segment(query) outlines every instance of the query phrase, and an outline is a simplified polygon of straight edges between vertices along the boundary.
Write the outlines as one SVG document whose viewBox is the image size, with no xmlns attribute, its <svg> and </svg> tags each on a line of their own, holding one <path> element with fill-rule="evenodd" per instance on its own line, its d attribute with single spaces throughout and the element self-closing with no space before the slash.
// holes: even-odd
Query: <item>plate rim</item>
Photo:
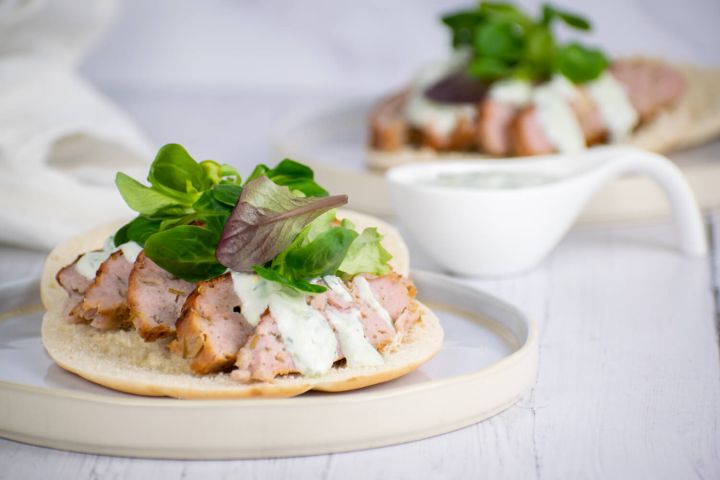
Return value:
<svg viewBox="0 0 720 480">
<path fill-rule="evenodd" d="M 67 388 L 45 387 L 0 380 L 0 404 L 5 413 L 0 412 L 0 436 L 39 445 L 82 452 L 155 458 L 254 458 L 278 456 L 319 454 L 376 447 L 420 439 L 458 429 L 493 416 L 514 404 L 535 382 L 538 362 L 538 336 L 536 322 L 523 311 L 504 300 L 473 286 L 442 274 L 417 270 L 411 275 L 422 276 L 429 282 L 442 281 L 453 290 L 459 287 L 466 291 L 460 295 L 478 295 L 477 304 L 490 302 L 507 310 L 514 320 L 502 321 L 479 309 L 478 313 L 492 322 L 509 329 L 517 344 L 512 346 L 512 351 L 492 363 L 473 372 L 370 392 L 360 390 L 335 394 L 286 398 L 185 400 L 159 397 L 111 396 L 100 393 L 77 391 Z M 53 413 L 71 412 L 76 415 L 83 406 L 94 405 L 99 413 L 119 408 L 123 417 L 130 416 L 135 420 L 161 410 L 168 410 L 162 415 L 194 413 L 193 423 L 208 415 L 208 423 L 216 422 L 219 415 L 234 412 L 237 420 L 251 413 L 286 416 L 305 409 L 326 412 L 336 416 L 342 411 L 361 408 L 365 405 L 396 405 L 414 397 L 422 404 L 440 408 L 436 402 L 445 395 L 466 388 L 474 392 L 484 384 L 485 379 L 492 384 L 503 383 L 495 398 L 484 398 L 474 410 L 469 408 L 454 413 L 443 424 L 436 420 L 394 425 L 373 435 L 365 431 L 353 432 L 345 438 L 333 442 L 317 440 L 308 444 L 290 440 L 275 449 L 267 445 L 249 445 L 220 447 L 209 445 L 203 448 L 155 443 L 151 447 L 141 444 L 135 448 L 128 440 L 128 432 L 118 433 L 116 441 L 91 442 L 92 433 L 70 433 L 67 426 L 50 425 L 37 421 L 28 426 L 23 422 L 34 413 L 29 405 L 49 404 Z M 522 330 L 512 329 L 510 321 L 517 322 Z M 118 432 L 117 425 L 109 430 Z"/>
</svg>

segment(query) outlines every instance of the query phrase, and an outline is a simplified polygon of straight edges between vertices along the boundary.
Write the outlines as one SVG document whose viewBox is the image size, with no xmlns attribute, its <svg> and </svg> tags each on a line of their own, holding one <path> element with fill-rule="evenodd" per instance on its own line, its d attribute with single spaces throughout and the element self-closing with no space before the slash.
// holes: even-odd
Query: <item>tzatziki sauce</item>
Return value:
<svg viewBox="0 0 720 480">
<path fill-rule="evenodd" d="M 488 171 L 463 172 L 455 173 L 441 173 L 422 182 L 427 185 L 447 187 L 483 189 L 493 190 L 510 189 L 514 189 L 537 186 L 553 182 L 559 180 L 560 176 L 537 171 L 527 171 L 492 170 Z"/>
<path fill-rule="evenodd" d="M 393 333 L 395 330 L 391 316 L 375 297 L 369 284 L 365 278 L 359 275 L 358 275 L 352 280 L 356 287 L 358 296 L 364 303 L 378 314 L 388 325 Z"/>
<path fill-rule="evenodd" d="M 572 107 L 572 102 L 578 94 L 576 87 L 566 78 L 560 75 L 555 75 L 552 80 L 534 89 L 532 96 L 532 102 L 536 109 L 538 121 L 543 132 L 548 140 L 558 152 L 565 153 L 577 152 L 586 148 L 585 138 L 577 116 Z"/>
<path fill-rule="evenodd" d="M 323 314 L 313 308 L 308 304 L 304 295 L 281 292 L 270 295 L 269 308 L 275 320 L 283 342 L 293 359 L 295 366 L 304 376 L 319 376 L 329 371 L 337 357 L 337 339 L 334 332 Z"/>
<path fill-rule="evenodd" d="M 619 142 L 625 140 L 630 134 L 639 121 L 638 113 L 631 103 L 625 87 L 610 74 L 606 72 L 593 82 L 588 83 L 587 88 L 588 93 L 595 102 L 608 129 L 610 142 Z"/>
<path fill-rule="evenodd" d="M 532 97 L 533 87 L 529 81 L 516 79 L 507 79 L 495 82 L 489 90 L 488 94 L 491 99 L 498 102 L 508 104 L 518 108 L 528 105 L 531 101 Z"/>
<path fill-rule="evenodd" d="M 337 357 L 338 341 L 349 366 L 372 366 L 382 362 L 382 358 L 365 337 L 358 309 L 343 311 L 329 306 L 325 315 L 308 304 L 306 295 L 293 291 L 278 284 L 264 279 L 254 274 L 231 272 L 234 290 L 242 304 L 242 314 L 251 325 L 256 326 L 264 312 L 269 309 L 275 321 L 282 340 L 299 372 L 307 376 L 316 376 L 324 374 L 331 368 Z M 342 299 L 353 299 L 338 277 L 327 276 L 322 279 L 326 285 Z"/>
<path fill-rule="evenodd" d="M 381 365 L 384 359 L 365 336 L 360 311 L 356 308 L 351 308 L 347 310 L 342 310 L 329 306 L 326 311 L 327 318 L 333 326 L 337 335 L 342 351 L 346 358 L 347 366 L 352 367 Z M 338 276 L 328 275 L 323 277 L 324 282 L 334 294 L 344 301 L 353 302 L 353 298 Z"/>
<path fill-rule="evenodd" d="M 329 307 L 327 311 L 328 320 L 330 321 L 335 329 L 343 353 L 346 359 L 346 363 L 348 367 L 371 366 L 383 365 L 383 359 L 379 352 L 375 349 L 365 336 L 361 319 L 361 315 L 360 311 L 356 309 L 352 309 L 345 311 Z"/>
<path fill-rule="evenodd" d="M 80 257 L 75 265 L 75 270 L 88 280 L 94 279 L 101 264 L 107 260 L 116 250 L 121 250 L 126 260 L 130 263 L 134 263 L 137 257 L 142 250 L 142 246 L 133 241 L 128 242 L 123 244 L 118 247 L 114 246 L 114 238 L 111 236 L 106 239 L 102 250 L 87 252 Z"/>
</svg>

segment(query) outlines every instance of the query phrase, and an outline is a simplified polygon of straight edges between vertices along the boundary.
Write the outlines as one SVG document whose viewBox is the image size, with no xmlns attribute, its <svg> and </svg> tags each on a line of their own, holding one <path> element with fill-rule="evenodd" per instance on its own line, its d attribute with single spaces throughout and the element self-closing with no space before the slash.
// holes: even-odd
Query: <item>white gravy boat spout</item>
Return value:
<svg viewBox="0 0 720 480">
<path fill-rule="evenodd" d="M 600 188 L 617 177 L 629 173 L 649 176 L 661 187 L 670 201 L 678 237 L 679 250 L 690 257 L 707 255 L 707 243 L 701 215 L 692 191 L 677 167 L 663 156 L 630 147 L 614 146 L 596 148 L 576 154 L 500 160 L 416 163 L 392 168 L 387 175 L 393 206 L 400 220 L 422 248 L 443 266 L 458 274 L 495 276 L 517 273 L 533 267 L 548 255 L 572 225 L 587 202 Z"/>
</svg>

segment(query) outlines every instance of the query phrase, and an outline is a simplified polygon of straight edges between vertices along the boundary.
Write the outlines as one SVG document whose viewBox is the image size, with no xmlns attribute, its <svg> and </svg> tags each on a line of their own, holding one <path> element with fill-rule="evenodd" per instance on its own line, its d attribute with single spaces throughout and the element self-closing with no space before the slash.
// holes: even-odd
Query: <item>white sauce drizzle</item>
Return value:
<svg viewBox="0 0 720 480">
<path fill-rule="evenodd" d="M 349 291 L 345 287 L 341 279 L 336 276 L 332 275 L 327 275 L 322 278 L 324 282 L 330 289 L 334 293 L 344 301 L 347 302 L 352 302 L 353 298 Z"/>
<path fill-rule="evenodd" d="M 446 104 L 433 101 L 427 98 L 424 92 L 430 86 L 465 63 L 468 57 L 467 52 L 460 51 L 451 56 L 448 60 L 431 65 L 421 71 L 411 86 L 410 92 L 405 107 L 405 117 L 412 126 L 419 128 L 430 128 L 433 132 L 442 137 L 447 137 L 452 133 L 461 119 L 473 120 L 476 115 L 476 107 L 473 103 L 459 104 Z"/>
<path fill-rule="evenodd" d="M 587 91 L 598 107 L 601 115 L 608 128 L 610 140 L 614 142 L 625 140 L 639 121 L 638 113 L 634 108 L 623 85 L 619 82 L 609 73 L 605 73 L 596 80 L 587 85 Z"/>
<path fill-rule="evenodd" d="M 235 293 L 242 302 L 242 313 L 246 320 L 253 326 L 257 326 L 262 315 L 268 307 L 271 295 L 281 290 L 281 286 L 276 283 L 267 281 L 256 275 L 236 272 L 231 272 L 231 276 Z"/>
<path fill-rule="evenodd" d="M 377 312 L 380 317 L 385 320 L 390 327 L 392 331 L 395 331 L 391 316 L 383 306 L 378 301 L 374 295 L 369 284 L 365 278 L 359 275 L 354 278 L 353 282 L 356 286 L 358 295 L 362 301 L 366 303 L 370 308 Z"/>
<path fill-rule="evenodd" d="M 329 320 L 334 327 L 338 337 L 342 351 L 346 359 L 347 366 L 351 367 L 383 365 L 384 361 L 379 352 L 375 349 L 365 336 L 361 320 L 361 312 L 355 308 L 348 311 L 343 311 L 330 307 L 326 311 Z"/>
<path fill-rule="evenodd" d="M 335 360 L 337 352 L 337 339 L 328 322 L 322 314 L 308 305 L 305 296 L 285 288 L 274 282 L 270 282 L 256 275 L 232 272 L 233 287 L 242 303 L 242 314 L 254 327 L 259 323 L 261 315 L 269 308 L 276 322 L 281 337 L 297 368 L 303 375 L 312 376 L 321 375 L 331 368 Z"/>
<path fill-rule="evenodd" d="M 527 105 L 531 102 L 532 96 L 533 88 L 530 82 L 524 80 L 510 79 L 494 82 L 487 95 L 495 101 L 511 105 L 519 108 Z"/>
<path fill-rule="evenodd" d="M 551 81 L 534 89 L 532 96 L 532 101 L 536 108 L 541 129 L 552 145 L 561 153 L 582 151 L 586 146 L 584 136 L 577 117 L 571 106 L 571 102 L 578 93 L 574 85 L 564 77 L 556 74 Z"/>
<path fill-rule="evenodd" d="M 334 332 L 325 318 L 321 313 L 308 305 L 303 295 L 294 295 L 283 293 L 275 293 L 270 295 L 269 302 L 269 308 L 277 324 L 282 340 L 292 357 L 296 367 L 305 376 L 319 376 L 330 370 L 336 358 L 337 352 L 337 339 Z"/>
<path fill-rule="evenodd" d="M 125 259 L 130 263 L 134 263 L 140 253 L 143 249 L 143 247 L 134 241 L 130 241 L 123 244 L 118 247 L 122 252 Z"/>
<path fill-rule="evenodd" d="M 127 242 L 115 248 L 113 236 L 109 236 L 106 240 L 102 250 L 87 252 L 81 256 L 75 265 L 75 270 L 88 280 L 94 280 L 98 269 L 103 262 L 109 258 L 111 254 L 118 250 L 122 250 L 124 258 L 130 263 L 134 263 L 137 257 L 142 250 L 142 247 L 134 241 Z"/>
</svg>

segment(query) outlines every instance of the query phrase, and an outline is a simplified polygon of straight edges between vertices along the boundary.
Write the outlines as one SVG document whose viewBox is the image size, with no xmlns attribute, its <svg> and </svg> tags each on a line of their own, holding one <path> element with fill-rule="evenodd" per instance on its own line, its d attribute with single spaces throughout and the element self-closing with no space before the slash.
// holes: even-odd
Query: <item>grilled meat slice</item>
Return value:
<svg viewBox="0 0 720 480">
<path fill-rule="evenodd" d="M 641 121 L 649 120 L 662 110 L 670 107 L 679 100 L 685 89 L 685 80 L 679 71 L 661 62 L 644 59 L 614 61 L 610 69 L 613 76 L 626 88 L 630 101 L 640 117 Z"/>
<path fill-rule="evenodd" d="M 543 132 L 535 107 L 527 107 L 518 114 L 511 126 L 511 134 L 514 154 L 522 156 L 532 155 L 547 154 L 553 153 L 555 149 Z"/>
<path fill-rule="evenodd" d="M 475 127 L 475 123 L 473 119 L 466 117 L 460 117 L 452 132 L 448 136 L 438 134 L 430 125 L 419 130 L 421 134 L 421 144 L 426 147 L 429 147 L 437 151 L 467 151 L 473 148 L 476 142 Z"/>
<path fill-rule="evenodd" d="M 196 285 L 176 277 L 163 269 L 141 252 L 137 258 L 129 277 L 128 290 L 128 303 L 133 323 L 139 334 L 147 341 L 152 341 L 175 334 L 175 322 L 180 315 L 183 305 L 187 297 L 193 290 Z"/>
<path fill-rule="evenodd" d="M 291 355 L 282 340 L 275 319 L 269 314 L 265 314 L 261 319 L 254 332 L 247 342 L 238 352 L 236 365 L 238 368 L 231 373 L 233 378 L 244 383 L 252 381 L 272 381 L 276 376 L 296 372 L 296 367 Z"/>
<path fill-rule="evenodd" d="M 407 96 L 407 92 L 402 92 L 380 101 L 373 109 L 370 114 L 370 133 L 371 137 L 370 141 L 372 148 L 382 151 L 396 151 L 404 147 L 408 143 L 409 128 L 406 120 L 404 117 L 403 107 Z"/>
<path fill-rule="evenodd" d="M 198 283 L 194 290 L 187 298 L 183 306 L 181 314 L 175 325 L 177 338 L 170 346 L 171 350 L 191 360 L 191 369 L 198 374 L 205 374 L 221 371 L 231 367 L 241 346 L 245 344 L 253 329 L 241 313 L 241 302 L 234 290 L 231 275 L 227 273 L 214 279 Z"/>
<path fill-rule="evenodd" d="M 108 259 L 104 261 L 98 269 L 95 279 L 87 289 L 82 301 L 76 305 L 70 313 L 71 317 L 82 323 L 88 323 L 99 330 L 113 330 L 130 326 L 129 310 L 127 301 L 128 279 L 133 265 L 126 259 L 122 251 L 118 250 L 110 255 Z"/>
<path fill-rule="evenodd" d="M 513 149 L 510 128 L 518 112 L 517 108 L 512 105 L 496 101 L 488 98 L 481 102 L 479 106 L 476 135 L 479 149 L 495 156 L 506 156 L 512 154 Z"/>
<path fill-rule="evenodd" d="M 352 283 L 345 285 L 346 295 L 341 296 L 331 290 L 309 298 L 310 306 L 328 316 L 332 310 L 349 311 L 355 309 L 359 310 L 364 336 L 376 350 L 381 350 L 394 340 L 396 332 L 402 333 L 408 330 L 413 323 L 419 319 L 418 305 L 414 298 L 416 291 L 411 281 L 392 272 L 391 274 L 379 277 L 368 275 L 362 276 L 377 301 L 388 314 L 393 325 L 394 330 L 378 312 L 361 297 L 358 276 Z M 284 344 L 272 312 L 267 312 L 262 318 L 255 331 L 238 353 L 236 367 L 232 374 L 233 378 L 243 382 L 260 381 L 270 381 L 279 375 L 297 372 L 291 353 Z M 344 358 L 338 342 L 337 360 Z"/>
<path fill-rule="evenodd" d="M 65 305 L 64 312 L 64 316 L 70 318 L 75 322 L 82 321 L 71 314 L 82 301 L 86 291 L 93 281 L 84 276 L 77 271 L 76 266 L 81 256 L 78 256 L 72 263 L 62 268 L 56 275 L 56 280 L 65 290 L 68 294 L 69 298 Z"/>
</svg>

